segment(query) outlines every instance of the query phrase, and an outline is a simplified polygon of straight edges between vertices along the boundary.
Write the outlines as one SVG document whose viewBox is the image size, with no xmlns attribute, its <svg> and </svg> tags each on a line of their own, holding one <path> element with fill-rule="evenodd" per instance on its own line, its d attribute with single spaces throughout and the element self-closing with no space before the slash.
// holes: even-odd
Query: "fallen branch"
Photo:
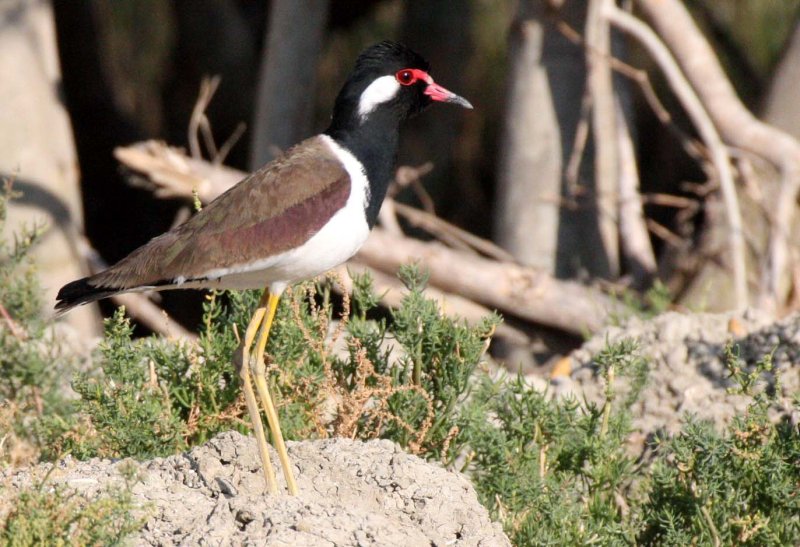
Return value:
<svg viewBox="0 0 800 547">
<path fill-rule="evenodd" d="M 393 273 L 404 264 L 419 262 L 428 270 L 430 284 L 446 292 L 457 294 L 489 307 L 538 323 L 579 335 L 599 330 L 606 324 L 609 313 L 622 312 L 622 306 L 598 290 L 575 282 L 558 280 L 541 271 L 511 263 L 497 261 L 452 250 L 437 242 L 424 242 L 408 238 L 394 238 L 381 229 L 375 229 L 356 256 L 358 260 L 379 270 Z"/>
<path fill-rule="evenodd" d="M 142 173 L 150 180 L 155 195 L 160 198 L 177 198 L 192 199 L 193 191 L 197 191 L 199 199 L 204 203 L 211 201 L 243 178 L 245 173 L 228 167 L 189 157 L 183 150 L 168 146 L 162 142 L 150 140 L 128 146 L 115 148 L 114 153 L 116 159 L 124 166 L 138 173 Z"/>
</svg>

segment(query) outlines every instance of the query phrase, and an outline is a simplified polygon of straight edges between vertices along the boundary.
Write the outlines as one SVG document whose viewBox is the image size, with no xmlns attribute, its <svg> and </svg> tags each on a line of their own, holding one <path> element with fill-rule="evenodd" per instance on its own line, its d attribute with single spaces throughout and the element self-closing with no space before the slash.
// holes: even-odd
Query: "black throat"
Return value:
<svg viewBox="0 0 800 547">
<path fill-rule="evenodd" d="M 393 175 L 398 148 L 400 119 L 392 112 L 376 109 L 362 122 L 353 110 L 346 112 L 336 109 L 331 125 L 324 133 L 328 135 L 354 155 L 365 169 L 369 187 L 368 201 L 365 213 L 369 227 L 373 228 Z"/>
</svg>

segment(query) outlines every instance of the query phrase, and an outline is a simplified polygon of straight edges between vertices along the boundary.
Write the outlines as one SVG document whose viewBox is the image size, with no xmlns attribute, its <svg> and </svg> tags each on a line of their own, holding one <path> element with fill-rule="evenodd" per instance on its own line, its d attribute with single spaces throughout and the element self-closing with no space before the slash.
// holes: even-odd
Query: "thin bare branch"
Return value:
<svg viewBox="0 0 800 547">
<path fill-rule="evenodd" d="M 5 321 L 9 329 L 14 337 L 20 340 L 22 340 L 27 337 L 24 332 L 16 323 L 10 315 L 4 306 L 0 302 L 0 313 Z"/>
<path fill-rule="evenodd" d="M 213 97 L 218 87 L 221 80 L 220 76 L 214 76 L 210 78 L 206 77 L 202 80 L 198 97 L 194 105 L 188 128 L 188 140 L 190 148 L 191 156 L 196 159 L 202 159 L 202 154 L 198 134 L 204 124 L 209 124 L 205 112 Z"/>
<path fill-rule="evenodd" d="M 663 225 L 652 219 L 646 219 L 646 224 L 649 230 L 658 237 L 675 247 L 681 246 L 683 242 L 683 239 Z"/>
<path fill-rule="evenodd" d="M 579 180 L 580 166 L 582 162 L 588 140 L 589 130 L 589 116 L 591 112 L 592 104 L 592 95 L 588 84 L 584 90 L 581 102 L 581 114 L 579 122 L 576 128 L 574 140 L 570 156 L 565 171 L 565 177 L 569 195 L 576 196 Z"/>
<path fill-rule="evenodd" d="M 609 60 L 611 56 L 611 36 L 609 22 L 602 14 L 615 6 L 614 0 L 589 0 L 587 13 L 586 32 L 588 74 L 587 83 L 592 95 L 592 122 L 594 150 L 594 174 L 598 213 L 597 220 L 607 264 L 607 275 L 612 279 L 619 276 L 618 190 L 619 180 L 618 172 L 619 162 L 617 143 L 617 125 L 612 74 Z"/>
<path fill-rule="evenodd" d="M 514 257 L 509 253 L 489 240 L 478 237 L 436 216 L 401 203 L 395 202 L 393 206 L 398 214 L 402 215 L 412 224 L 424 229 L 446 243 L 457 242 L 454 248 L 465 248 L 476 251 L 489 257 L 504 261 L 515 262 Z"/>
<path fill-rule="evenodd" d="M 696 200 L 680 196 L 670 194 L 656 193 L 647 193 L 642 195 L 642 204 L 657 205 L 667 207 L 680 208 L 697 207 L 698 203 Z"/>
<path fill-rule="evenodd" d="M 639 188 L 639 175 L 636 159 L 636 154 L 627 121 L 618 98 L 615 103 L 617 123 L 617 146 L 619 161 L 619 221 L 621 246 L 634 280 L 634 286 L 640 288 L 649 286 L 657 272 L 657 265 L 646 224 Z"/>
<path fill-rule="evenodd" d="M 639 87 L 645 101 L 659 121 L 675 136 L 689 155 L 700 163 L 705 160 L 704 146 L 674 123 L 673 115 L 668 111 L 659 98 L 646 71 L 633 66 L 609 54 L 608 60 L 612 69 L 633 82 Z M 589 48 L 581 34 L 564 21 L 559 21 L 556 26 L 562 34 L 577 45 Z M 595 55 L 601 55 L 596 50 Z"/>
<path fill-rule="evenodd" d="M 212 162 L 216 165 L 222 165 L 233 147 L 245 133 L 247 126 L 244 122 L 240 122 L 228 138 L 220 148 L 218 152 L 213 158 Z"/>
</svg>

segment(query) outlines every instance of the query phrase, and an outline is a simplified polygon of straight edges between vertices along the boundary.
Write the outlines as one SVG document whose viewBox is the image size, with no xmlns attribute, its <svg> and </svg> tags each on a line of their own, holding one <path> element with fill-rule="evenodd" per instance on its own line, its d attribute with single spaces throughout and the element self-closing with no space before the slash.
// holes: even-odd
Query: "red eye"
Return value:
<svg viewBox="0 0 800 547">
<path fill-rule="evenodd" d="M 411 85 L 417 81 L 417 77 L 411 69 L 404 69 L 397 72 L 395 76 L 397 81 L 402 85 L 406 86 Z"/>
</svg>

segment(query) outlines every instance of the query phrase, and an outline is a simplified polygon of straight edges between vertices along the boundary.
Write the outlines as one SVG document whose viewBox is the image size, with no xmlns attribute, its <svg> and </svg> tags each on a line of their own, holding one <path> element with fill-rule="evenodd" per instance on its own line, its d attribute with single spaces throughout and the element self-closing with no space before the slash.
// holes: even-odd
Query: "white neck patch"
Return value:
<svg viewBox="0 0 800 547">
<path fill-rule="evenodd" d="M 362 121 L 379 105 L 388 101 L 395 97 L 400 88 L 400 85 L 392 74 L 375 79 L 362 93 L 359 101 L 358 112 L 359 116 Z"/>
</svg>

